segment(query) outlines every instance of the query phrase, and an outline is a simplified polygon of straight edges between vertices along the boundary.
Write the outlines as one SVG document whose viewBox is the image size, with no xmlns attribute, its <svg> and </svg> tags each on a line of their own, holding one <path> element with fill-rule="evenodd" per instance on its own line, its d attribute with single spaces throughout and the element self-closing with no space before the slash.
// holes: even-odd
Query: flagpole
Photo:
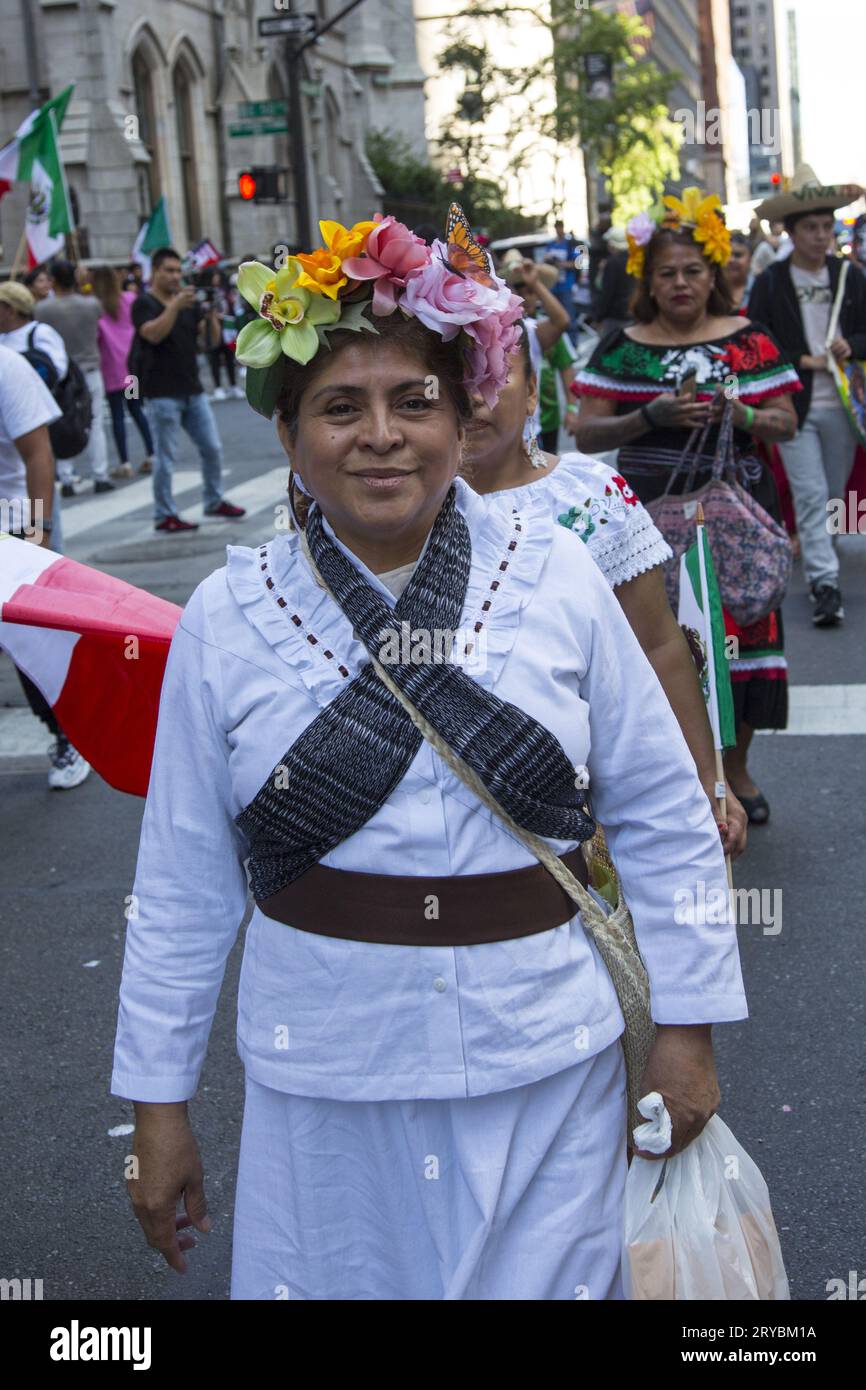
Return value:
<svg viewBox="0 0 866 1390">
<path fill-rule="evenodd" d="M 697 503 L 696 515 L 697 544 L 701 593 L 701 605 L 705 618 L 707 634 L 707 660 L 709 680 L 709 695 L 708 710 L 714 743 L 716 780 L 716 797 L 718 809 L 723 822 L 727 823 L 727 806 L 716 679 L 715 652 L 712 637 L 712 624 L 709 591 L 703 540 L 705 521 L 702 505 Z M 733 888 L 731 857 L 726 853 L 725 860 L 729 890 Z"/>
<path fill-rule="evenodd" d="M 17 280 L 26 265 L 26 250 L 27 246 L 26 223 L 25 228 L 22 232 L 16 252 L 10 276 L 11 281 Z"/>
</svg>

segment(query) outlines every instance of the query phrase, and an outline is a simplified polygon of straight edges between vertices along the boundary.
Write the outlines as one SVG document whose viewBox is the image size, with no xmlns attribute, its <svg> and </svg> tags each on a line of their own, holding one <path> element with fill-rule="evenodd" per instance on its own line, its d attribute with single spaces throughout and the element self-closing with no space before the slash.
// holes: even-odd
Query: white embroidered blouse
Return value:
<svg viewBox="0 0 866 1390">
<path fill-rule="evenodd" d="M 284 753 L 368 659 L 345 616 L 315 581 L 294 534 L 283 534 L 258 548 L 228 547 L 228 563 L 197 587 L 182 615 L 168 655 L 125 948 L 111 1092 L 133 1099 L 167 1102 L 188 1099 L 196 1092 L 225 965 L 247 907 L 246 844 L 234 822 Z M 696 908 L 714 888 L 726 898 L 725 868 L 716 827 L 676 720 L 615 598 L 583 545 L 536 500 L 514 513 L 511 504 L 479 497 L 458 480 L 458 503 L 471 532 L 472 564 L 462 621 L 475 640 L 469 658 L 459 644 L 454 654 L 481 684 L 524 708 L 556 734 L 576 768 L 588 767 L 592 801 L 622 879 L 649 974 L 654 1018 L 661 1023 L 722 1022 L 747 1016 L 734 926 Z M 578 916 L 556 928 L 520 939 L 465 947 L 408 947 L 336 939 L 284 926 L 254 909 L 247 929 L 238 1001 L 238 1048 L 252 1078 L 281 1091 L 341 1100 L 476 1096 L 537 1080 L 594 1055 L 617 1038 L 624 1024 L 610 979 Z M 401 783 L 368 823 L 322 859 L 326 866 L 352 871 L 435 876 L 506 871 L 534 862 L 526 851 L 424 742 Z M 391 607 L 397 602 L 385 585 L 345 551 Z M 559 854 L 575 845 L 551 841 Z"/>
<path fill-rule="evenodd" d="M 562 455 L 556 467 L 541 478 L 517 488 L 484 494 L 493 498 L 510 499 L 513 506 L 521 507 L 537 499 L 545 500 L 555 520 L 578 535 L 586 545 L 612 589 L 673 557 L 673 552 L 633 490 L 623 477 L 599 459 L 574 451 Z"/>
</svg>

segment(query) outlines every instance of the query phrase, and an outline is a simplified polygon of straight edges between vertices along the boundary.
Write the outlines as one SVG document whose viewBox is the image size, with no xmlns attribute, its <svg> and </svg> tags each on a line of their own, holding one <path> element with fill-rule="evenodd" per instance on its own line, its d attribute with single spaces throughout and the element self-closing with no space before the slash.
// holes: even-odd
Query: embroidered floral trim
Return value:
<svg viewBox="0 0 866 1390">
<path fill-rule="evenodd" d="M 334 653 L 326 647 L 315 634 L 309 631 L 299 615 L 290 611 L 290 606 L 277 587 L 270 571 L 269 545 L 265 543 L 259 547 L 259 568 L 265 586 L 277 605 L 292 624 L 303 632 L 307 642 L 325 658 L 335 664 L 342 678 L 350 678 L 350 672 L 345 665 L 337 661 Z"/>
</svg>

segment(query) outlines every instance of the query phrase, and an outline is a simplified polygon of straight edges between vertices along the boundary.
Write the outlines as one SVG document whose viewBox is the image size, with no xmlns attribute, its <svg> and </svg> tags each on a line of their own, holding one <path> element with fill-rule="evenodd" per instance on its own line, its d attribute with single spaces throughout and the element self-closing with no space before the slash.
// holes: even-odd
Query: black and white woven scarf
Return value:
<svg viewBox="0 0 866 1390">
<path fill-rule="evenodd" d="M 253 895 L 262 901 L 293 881 L 372 818 L 404 776 L 423 741 L 421 734 L 370 664 L 304 730 L 236 821 L 250 844 L 249 868 Z M 388 674 L 521 827 L 553 839 L 584 841 L 596 831 L 585 792 L 575 787 L 575 770 L 557 739 L 530 715 L 485 690 L 455 664 L 424 662 L 390 664 Z M 393 611 L 325 533 L 318 507 L 310 508 L 305 536 L 319 572 L 369 652 L 380 660 L 384 632 L 408 621 L 413 632 L 455 631 L 460 625 L 471 562 L 471 539 L 452 487 L 435 523 L 425 552 Z"/>
</svg>

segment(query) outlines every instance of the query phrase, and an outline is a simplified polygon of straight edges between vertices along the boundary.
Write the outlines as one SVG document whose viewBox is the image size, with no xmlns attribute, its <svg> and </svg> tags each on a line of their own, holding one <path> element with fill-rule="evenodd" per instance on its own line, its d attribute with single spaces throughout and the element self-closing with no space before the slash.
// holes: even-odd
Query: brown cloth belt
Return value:
<svg viewBox="0 0 866 1390">
<path fill-rule="evenodd" d="M 455 946 L 481 944 L 521 937 L 549 930 L 570 920 L 579 909 L 541 863 L 513 871 L 444 877 L 398 876 L 346 871 L 315 865 L 294 882 L 256 904 L 267 917 L 301 930 L 338 938 L 387 944 L 426 946 Z M 585 887 L 588 875 L 580 847 L 562 856 L 562 862 Z"/>
</svg>

